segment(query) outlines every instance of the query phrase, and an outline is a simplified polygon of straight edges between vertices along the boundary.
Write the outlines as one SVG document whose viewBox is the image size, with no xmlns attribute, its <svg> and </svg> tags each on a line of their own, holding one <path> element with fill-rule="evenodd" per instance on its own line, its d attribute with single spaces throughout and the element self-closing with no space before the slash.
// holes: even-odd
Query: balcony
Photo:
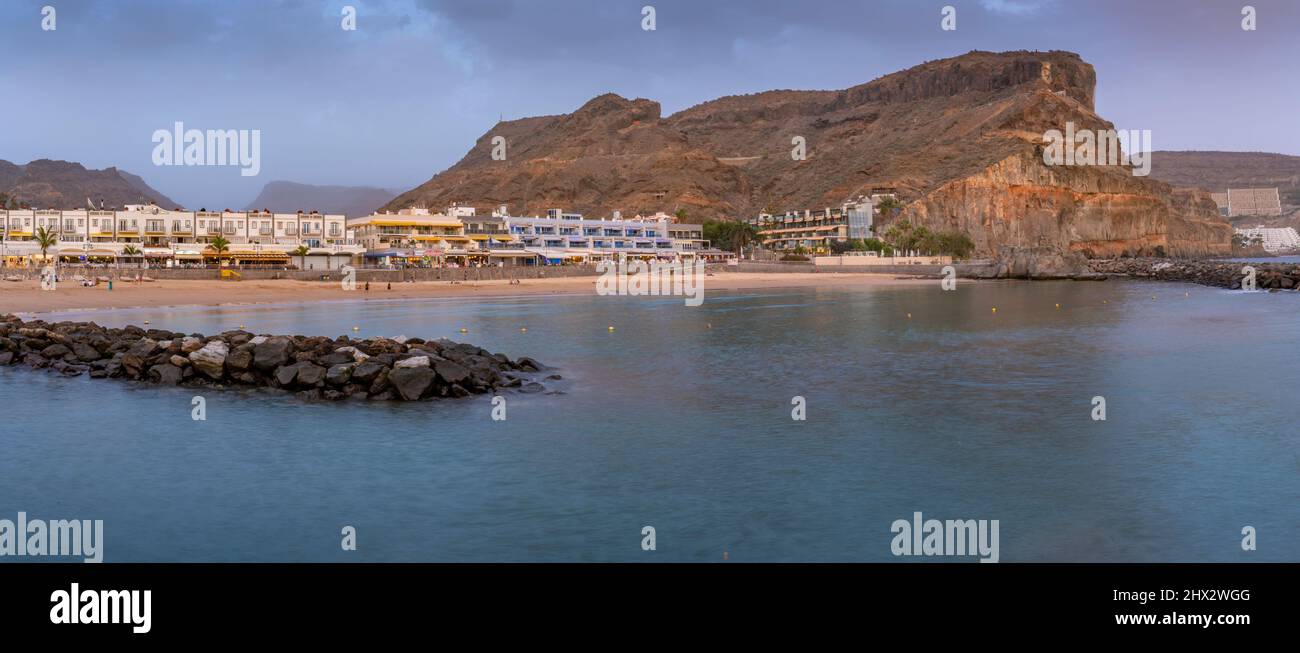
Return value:
<svg viewBox="0 0 1300 653">
<path fill-rule="evenodd" d="M 272 229 L 268 227 L 263 227 L 258 230 L 259 235 L 264 236 L 272 236 Z"/>
<path fill-rule="evenodd" d="M 296 226 L 287 226 L 284 231 L 287 236 L 297 236 L 297 230 Z"/>
<path fill-rule="evenodd" d="M 236 226 L 228 225 L 221 230 L 224 234 L 229 235 L 235 235 L 237 232 Z"/>
</svg>

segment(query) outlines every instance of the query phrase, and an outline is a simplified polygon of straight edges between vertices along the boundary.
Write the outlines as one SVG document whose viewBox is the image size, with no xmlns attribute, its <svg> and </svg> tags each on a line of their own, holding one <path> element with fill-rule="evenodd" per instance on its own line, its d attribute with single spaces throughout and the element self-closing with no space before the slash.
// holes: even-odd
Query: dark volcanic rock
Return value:
<svg viewBox="0 0 1300 653">
<path fill-rule="evenodd" d="M 1129 258 L 1091 261 L 1091 266 L 1097 273 L 1118 277 L 1129 277 L 1165 281 L 1183 282 L 1232 289 L 1241 289 L 1253 273 L 1256 290 L 1293 289 L 1300 285 L 1300 264 L 1290 263 L 1253 263 L 1208 259 L 1167 259 Z"/>
<path fill-rule="evenodd" d="M 238 346 L 226 357 L 225 362 L 226 368 L 233 373 L 249 371 L 253 363 L 253 346 L 245 344 Z"/>
<path fill-rule="evenodd" d="M 470 371 L 465 367 L 452 361 L 438 361 L 435 366 L 438 378 L 444 383 L 449 384 L 456 384 L 461 383 L 469 377 Z"/>
<path fill-rule="evenodd" d="M 286 365 L 294 351 L 293 341 L 289 338 L 282 336 L 272 336 L 254 347 L 254 367 L 263 372 L 269 372 L 282 365 Z"/>
<path fill-rule="evenodd" d="M 339 386 L 347 384 L 350 380 L 352 375 L 352 371 L 355 365 L 350 363 L 344 364 L 337 364 L 330 367 L 327 371 L 325 379 L 327 384 L 334 386 Z"/>
<path fill-rule="evenodd" d="M 280 386 L 287 387 L 291 386 L 297 377 L 299 370 L 298 364 L 286 365 L 277 369 L 274 375 L 275 380 Z"/>
<path fill-rule="evenodd" d="M 327 371 L 324 367 L 308 362 L 300 362 L 296 382 L 301 387 L 316 387 L 322 385 L 325 379 Z"/>
<path fill-rule="evenodd" d="M 432 384 L 435 376 L 434 371 L 427 367 L 405 367 L 392 370 L 388 375 L 388 380 L 401 396 L 406 400 L 411 401 L 420 399 Z"/>
<path fill-rule="evenodd" d="M 90 362 L 98 360 L 103 357 L 101 352 L 94 346 L 86 342 L 74 342 L 71 347 L 72 351 L 81 362 Z"/>
<path fill-rule="evenodd" d="M 41 355 L 49 359 L 63 358 L 65 356 L 73 352 L 66 346 L 61 344 L 53 344 L 41 350 Z"/>
<path fill-rule="evenodd" d="M 151 381 L 165 385 L 178 385 L 183 377 L 183 369 L 170 364 L 160 364 L 150 368 L 148 374 Z"/>
<path fill-rule="evenodd" d="M 367 361 L 358 365 L 353 371 L 351 376 L 352 382 L 365 385 L 369 385 L 374 382 L 378 375 L 386 369 L 384 365 L 374 361 Z"/>
<path fill-rule="evenodd" d="M 317 336 L 254 336 L 244 331 L 230 331 L 212 337 L 131 326 L 110 330 L 92 323 L 25 321 L 13 316 L 0 315 L 0 367 L 22 364 L 35 369 L 46 368 L 67 376 L 89 375 L 95 379 L 121 377 L 164 385 L 194 387 L 264 387 L 291 390 L 299 399 L 336 401 L 354 397 L 381 400 L 416 400 L 437 397 L 463 397 L 504 388 L 518 388 L 525 393 L 541 392 L 544 388 L 524 374 L 543 367 L 530 359 L 511 360 L 468 343 L 430 342 L 417 338 L 355 341 L 345 337 L 334 339 Z M 503 370 L 521 370 L 502 376 Z"/>
</svg>

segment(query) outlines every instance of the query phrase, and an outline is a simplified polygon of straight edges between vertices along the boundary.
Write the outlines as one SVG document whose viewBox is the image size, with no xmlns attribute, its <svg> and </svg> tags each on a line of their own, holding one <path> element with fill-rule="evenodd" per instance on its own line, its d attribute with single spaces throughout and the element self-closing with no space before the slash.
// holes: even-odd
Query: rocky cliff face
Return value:
<svg viewBox="0 0 1300 653">
<path fill-rule="evenodd" d="M 1049 167 L 1041 162 L 1043 134 L 1073 121 L 1077 128 L 1108 129 L 1113 126 L 1094 112 L 1095 71 L 1075 54 L 1064 52 L 974 53 L 927 63 L 842 91 L 775 91 L 713 100 L 664 118 L 657 103 L 604 94 L 572 114 L 503 122 L 492 128 L 458 164 L 386 205 L 394 209 L 418 203 L 436 207 L 456 201 L 485 206 L 507 203 L 514 212 L 539 213 L 550 207 L 564 207 L 602 216 L 617 208 L 627 214 L 686 209 L 691 219 L 748 217 L 760 212 L 833 206 L 878 187 L 895 188 L 906 206 L 903 216 L 932 227 L 967 231 L 984 254 L 1003 246 L 1052 246 L 1092 255 L 1140 254 L 1196 255 L 1228 250 L 1232 229 L 1197 197 L 1179 197 L 1169 185 L 1137 177 L 1119 166 Z M 506 138 L 507 160 L 492 160 L 492 138 Z M 807 142 L 807 158 L 796 161 L 791 155 L 795 136 Z"/>
</svg>

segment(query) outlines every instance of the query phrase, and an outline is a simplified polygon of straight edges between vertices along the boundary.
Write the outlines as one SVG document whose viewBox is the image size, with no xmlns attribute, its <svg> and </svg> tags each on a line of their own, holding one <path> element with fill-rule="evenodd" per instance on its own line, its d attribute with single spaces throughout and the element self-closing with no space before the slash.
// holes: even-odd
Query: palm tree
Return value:
<svg viewBox="0 0 1300 653">
<path fill-rule="evenodd" d="M 308 246 L 304 245 L 300 245 L 289 253 L 293 256 L 299 257 L 299 269 L 303 269 L 305 266 L 305 258 L 309 253 L 310 250 Z"/>
<path fill-rule="evenodd" d="M 208 247 L 216 253 L 218 259 L 218 263 L 220 263 L 220 255 L 229 250 L 230 242 L 222 236 L 215 236 L 209 243 Z"/>
<path fill-rule="evenodd" d="M 42 259 L 48 259 L 47 250 L 56 244 L 58 239 L 56 234 L 44 226 L 39 226 L 35 232 L 35 239 L 36 243 L 40 248 Z"/>
<path fill-rule="evenodd" d="M 122 254 L 124 258 L 133 258 L 137 257 L 141 255 L 141 251 L 132 244 L 128 244 L 123 247 Z"/>
</svg>

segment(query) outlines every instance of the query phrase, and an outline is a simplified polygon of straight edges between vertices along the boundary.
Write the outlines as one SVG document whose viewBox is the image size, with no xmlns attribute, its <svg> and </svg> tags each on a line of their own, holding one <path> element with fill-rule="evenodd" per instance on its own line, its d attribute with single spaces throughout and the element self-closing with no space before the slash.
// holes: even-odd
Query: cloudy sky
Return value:
<svg viewBox="0 0 1300 653">
<path fill-rule="evenodd" d="M 668 114 L 716 97 L 774 89 L 838 89 L 920 63 L 974 50 L 1061 49 L 1078 52 L 1098 69 L 1098 111 L 1120 128 L 1152 130 L 1154 149 L 1211 149 L 1300 153 L 1300 132 L 1294 125 L 1300 101 L 1300 4 L 1292 0 L 1250 0 L 1257 12 L 1257 30 L 1243 31 L 1240 0 L 443 0 L 35 0 L 0 1 L 0 158 L 20 163 L 39 158 L 66 159 L 97 168 L 115 166 L 142 175 L 152 186 L 189 207 L 243 208 L 268 180 L 410 188 L 457 161 L 498 119 L 569 112 L 603 91 L 658 100 Z M 235 167 L 162 167 L 152 164 L 152 133 L 179 121 L 196 129 L 261 129 L 261 174 L 244 178 Z M 939 29 L 943 5 L 957 8 L 957 31 Z M 344 6 L 356 7 L 356 31 L 340 29 Z M 55 7 L 56 30 L 42 30 L 42 7 Z M 642 30 L 644 5 L 656 8 L 656 30 Z"/>
</svg>

